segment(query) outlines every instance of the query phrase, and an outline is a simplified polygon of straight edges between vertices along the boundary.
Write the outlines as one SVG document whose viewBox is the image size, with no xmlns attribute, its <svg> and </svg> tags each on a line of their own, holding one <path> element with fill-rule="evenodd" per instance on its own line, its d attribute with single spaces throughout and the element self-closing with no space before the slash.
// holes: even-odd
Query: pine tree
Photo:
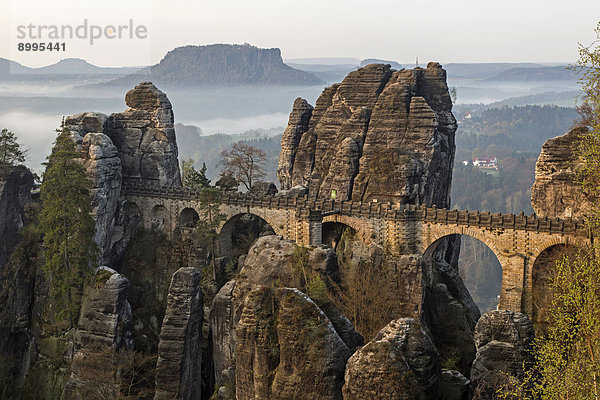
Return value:
<svg viewBox="0 0 600 400">
<path fill-rule="evenodd" d="M 90 192 L 91 183 L 83 166 L 77 162 L 78 154 L 70 134 L 63 121 L 51 153 L 47 160 L 41 188 L 42 209 L 40 215 L 40 228 L 44 236 L 44 253 L 45 259 L 44 272 L 49 281 L 58 317 L 66 320 L 74 327 L 79 313 L 79 298 L 85 280 L 93 270 L 93 265 L 97 252 L 97 246 L 93 239 L 95 231 L 95 222 L 91 215 Z"/>
<path fill-rule="evenodd" d="M 206 177 L 206 172 L 207 168 L 204 162 L 202 167 L 199 171 L 195 169 L 194 164 L 194 160 L 190 158 L 182 160 L 181 164 L 182 180 L 184 186 L 191 189 L 200 190 L 204 188 L 209 188 L 211 180 Z"/>
<path fill-rule="evenodd" d="M 219 208 L 221 203 L 221 191 L 216 188 L 205 188 L 201 190 L 199 198 L 199 206 L 201 215 L 196 227 L 196 234 L 199 241 L 203 246 L 209 250 L 211 257 L 211 264 L 214 269 L 215 260 L 216 242 L 218 236 L 218 229 L 226 219 L 226 215 L 221 212 Z"/>
<path fill-rule="evenodd" d="M 207 167 L 204 162 L 202 167 L 199 172 L 195 169 L 193 165 L 188 170 L 184 180 L 184 186 L 188 188 L 198 190 L 210 187 L 210 181 L 205 175 Z"/>
<path fill-rule="evenodd" d="M 25 161 L 25 152 L 21 148 L 14 133 L 6 129 L 2 129 L 0 133 L 0 167 L 12 166 L 24 163 Z"/>
</svg>

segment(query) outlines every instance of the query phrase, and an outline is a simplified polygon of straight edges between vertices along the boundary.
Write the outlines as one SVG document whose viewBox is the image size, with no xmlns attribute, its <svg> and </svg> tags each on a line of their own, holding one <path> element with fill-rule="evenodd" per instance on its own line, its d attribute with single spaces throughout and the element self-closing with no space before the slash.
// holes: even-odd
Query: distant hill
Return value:
<svg viewBox="0 0 600 400">
<path fill-rule="evenodd" d="M 400 70 L 403 68 L 402 65 L 395 61 L 384 60 L 380 59 L 371 58 L 369 59 L 365 59 L 361 61 L 360 66 L 361 67 L 371 64 L 390 64 L 392 69 Z"/>
<path fill-rule="evenodd" d="M 76 58 L 68 58 L 51 65 L 34 69 L 33 72 L 40 74 L 44 74 L 55 75 L 59 74 L 78 75 L 92 74 L 95 75 L 123 75 L 133 73 L 139 70 L 142 67 L 99 67 L 89 63 L 85 60 Z"/>
<path fill-rule="evenodd" d="M 349 72 L 359 68 L 354 64 L 310 64 L 292 63 L 288 63 L 288 65 L 294 68 L 314 74 L 322 80 L 328 83 L 333 83 L 342 81 Z"/>
<path fill-rule="evenodd" d="M 204 46 L 184 46 L 172 50 L 157 64 L 130 75 L 108 82 L 107 85 L 126 86 L 131 86 L 145 80 L 150 80 L 158 85 L 176 87 L 203 86 L 285 85 L 319 85 L 325 83 L 313 74 L 295 69 L 283 63 L 280 50 L 276 48 L 270 49 L 262 49 L 249 45 L 216 44 Z"/>
<path fill-rule="evenodd" d="M 514 68 L 536 68 L 545 67 L 541 64 L 529 63 L 450 63 L 443 65 L 447 72 L 450 79 L 487 79 Z"/>
<path fill-rule="evenodd" d="M 33 69 L 22 65 L 18 63 L 4 58 L 0 58 L 0 77 L 11 74 L 22 73 L 28 73 L 34 70 Z"/>
<path fill-rule="evenodd" d="M 32 68 L 24 66 L 16 62 L 6 59 L 0 58 L 0 78 L 16 77 L 25 78 L 29 75 L 103 75 L 123 76 L 138 71 L 141 67 L 99 67 L 89 63 L 83 59 L 73 58 L 69 58 L 61 60 L 57 63 L 42 67 L 36 68 Z"/>
<path fill-rule="evenodd" d="M 335 65 L 348 64 L 352 65 L 356 67 L 359 65 L 361 60 L 359 59 L 348 57 L 325 57 L 323 58 L 301 58 L 287 59 L 284 61 L 288 64 L 310 64 L 317 65 L 315 64 L 324 65 Z"/>
<path fill-rule="evenodd" d="M 574 72 L 566 69 L 566 66 L 556 66 L 552 67 L 546 67 L 526 68 L 518 67 L 507 70 L 487 79 L 489 81 L 573 81 L 577 79 Z"/>
</svg>

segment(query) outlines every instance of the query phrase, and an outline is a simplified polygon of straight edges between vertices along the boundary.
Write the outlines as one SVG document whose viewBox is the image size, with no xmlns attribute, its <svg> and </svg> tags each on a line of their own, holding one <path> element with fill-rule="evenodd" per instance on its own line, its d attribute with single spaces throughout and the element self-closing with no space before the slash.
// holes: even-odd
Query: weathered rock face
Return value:
<svg viewBox="0 0 600 400">
<path fill-rule="evenodd" d="M 149 82 L 143 82 L 127 93 L 126 102 L 130 108 L 126 111 L 108 116 L 100 113 L 84 113 L 66 117 L 65 122 L 79 148 L 83 163 L 93 181 L 92 192 L 94 216 L 96 220 L 96 234 L 95 239 L 100 249 L 99 263 L 112 264 L 123 253 L 139 221 L 140 210 L 126 203 L 119 202 L 122 183 L 132 183 L 173 187 L 181 185 L 172 106 L 166 95 Z"/>
<path fill-rule="evenodd" d="M 118 391 L 117 379 L 118 375 L 117 352 L 127 352 L 133 350 L 132 328 L 132 310 L 127 300 L 130 283 L 125 277 L 106 267 L 99 267 L 96 278 L 97 284 L 89 289 L 87 295 L 83 299 L 78 327 L 74 339 L 74 354 L 71 366 L 71 376 L 65 387 L 64 398 L 69 399 L 91 398 L 95 393 L 112 393 L 115 398 Z"/>
<path fill-rule="evenodd" d="M 282 190 L 300 185 L 309 187 L 309 197 L 329 199 L 335 191 L 336 199 L 362 201 L 382 200 L 449 207 L 449 193 L 455 146 L 454 137 L 457 125 L 451 111 L 452 105 L 446 82 L 446 73 L 438 63 L 431 63 L 424 69 L 393 71 L 389 65 L 373 64 L 352 72 L 339 84 L 326 88 L 317 101 L 314 110 L 302 99 L 296 99 L 286 132 L 283 137 L 278 172 Z"/>
<path fill-rule="evenodd" d="M 22 166 L 16 166 L 8 169 L 4 171 L 0 169 L 0 274 L 10 254 L 16 245 L 19 239 L 19 231 L 24 225 L 24 206 L 30 200 L 31 196 L 30 192 L 33 185 L 33 175 L 28 169 Z"/>
<path fill-rule="evenodd" d="M 302 136 L 309 128 L 309 122 L 312 115 L 313 107 L 305 100 L 301 98 L 297 98 L 294 102 L 292 110 L 289 117 L 288 125 L 282 136 L 281 147 L 277 176 L 281 184 L 282 188 L 290 189 L 293 185 L 291 176 L 295 158 L 299 143 Z"/>
<path fill-rule="evenodd" d="M 156 372 L 155 400 L 174 398 L 188 400 L 201 398 L 201 352 L 203 309 L 202 291 L 200 287 L 201 273 L 196 268 L 180 268 L 173 276 L 167 299 L 167 306 L 161 329 Z"/>
<path fill-rule="evenodd" d="M 476 323 L 480 316 L 480 312 L 470 295 L 459 274 L 458 267 L 458 247 L 460 243 L 460 238 L 449 237 L 443 240 L 433 254 L 431 258 L 424 263 L 423 273 L 424 287 L 422 320 L 426 323 L 429 328 L 443 363 L 451 363 L 446 367 L 458 370 L 464 375 L 468 377 L 470 373 L 471 365 L 475 357 L 474 331 Z"/>
<path fill-rule="evenodd" d="M 439 388 L 441 372 L 438 354 L 431 339 L 418 321 L 410 318 L 405 318 L 392 321 L 378 333 L 376 337 L 351 356 L 346 367 L 343 395 L 344 400 L 369 399 L 440 399 Z"/>
<path fill-rule="evenodd" d="M 121 163 L 115 147 L 109 137 L 101 133 L 89 133 L 83 139 L 81 146 L 81 152 L 86 170 L 93 180 L 91 194 L 93 207 L 92 212 L 96 222 L 95 242 L 100 246 L 100 258 L 99 262 L 101 265 L 110 262 L 109 254 L 111 250 L 113 230 L 121 187 Z"/>
<path fill-rule="evenodd" d="M 440 392 L 444 400 L 467 400 L 469 391 L 469 380 L 459 372 L 454 370 L 444 370 L 443 368 L 440 384 Z"/>
<path fill-rule="evenodd" d="M 351 352 L 340 337 L 327 317 L 310 298 L 298 290 L 284 288 L 275 290 L 263 288 L 251 291 L 246 298 L 240 321 L 237 327 L 236 399 L 294 399 L 298 398 L 341 399 L 341 388 L 343 383 L 344 367 Z"/>
<path fill-rule="evenodd" d="M 235 349 L 237 341 L 235 334 L 236 323 L 237 323 L 234 313 L 233 296 L 233 291 L 236 281 L 232 280 L 225 284 L 219 291 L 213 300 L 210 317 L 211 324 L 213 351 L 213 359 L 215 374 L 215 387 L 220 388 L 223 381 L 229 380 L 234 376 L 235 370 Z M 229 397 L 224 395 L 223 397 Z"/>
<path fill-rule="evenodd" d="M 477 350 L 476 358 L 473 364 L 471 374 L 471 391 L 476 399 L 490 399 L 498 388 L 498 384 L 506 380 L 507 375 L 519 379 L 523 379 L 523 364 L 528 365 L 531 361 L 531 345 L 534 338 L 534 326 L 527 316 L 519 312 L 507 311 L 490 311 L 480 318 L 475 329 L 475 342 Z"/>
<path fill-rule="evenodd" d="M 131 108 L 124 112 L 111 115 L 106 124 L 106 133 L 112 140 L 119 152 L 123 168 L 123 178 L 126 183 L 136 183 L 172 187 L 181 185 L 178 163 L 178 152 L 175 135 L 174 124 L 174 117 L 171 104 L 166 95 L 155 87 L 151 82 L 142 82 L 126 94 L 126 104 Z"/>
<path fill-rule="evenodd" d="M 259 181 L 254 183 L 253 184 L 250 192 L 256 195 L 267 196 L 273 196 L 277 194 L 278 190 L 274 183 L 270 182 Z"/>
<path fill-rule="evenodd" d="M 576 128 L 565 134 L 551 139 L 544 143 L 536 164 L 535 175 L 535 182 L 531 190 L 531 200 L 533 208 L 538 216 L 552 218 L 578 218 L 584 216 L 587 210 L 591 210 L 591 204 L 584 196 L 580 186 L 577 182 L 577 172 L 581 165 L 581 161 L 577 156 L 575 147 L 578 136 L 587 128 Z"/>
<path fill-rule="evenodd" d="M 131 108 L 121 113 L 116 113 L 109 116 L 97 113 L 86 113 L 76 115 L 66 118 L 65 123 L 71 132 L 80 137 L 76 139 L 79 145 L 87 133 L 103 133 L 108 136 L 116 148 L 122 165 L 122 176 L 125 183 L 134 183 L 172 187 L 181 185 L 178 163 L 178 152 L 175 135 L 173 113 L 171 104 L 166 95 L 158 89 L 150 82 L 142 82 L 126 94 L 125 102 Z"/>
<path fill-rule="evenodd" d="M 247 305 L 249 293 L 280 287 L 301 287 L 302 274 L 319 274 L 337 279 L 337 265 L 334 252 L 330 249 L 322 247 L 310 248 L 305 257 L 304 273 L 298 259 L 300 253 L 297 245 L 291 241 L 284 240 L 276 235 L 260 237 L 252 247 L 244 261 L 244 264 L 235 282 L 231 282 L 224 286 L 215 298 L 211 318 L 211 325 L 213 329 L 213 357 L 219 398 L 227 398 L 232 395 L 235 384 L 231 378 L 239 375 L 236 367 L 240 362 L 240 346 L 245 349 L 247 345 L 240 345 L 240 332 L 239 328 L 245 312 L 254 313 L 264 299 L 251 306 Z M 332 304 L 324 304 L 319 313 L 326 316 L 328 322 L 349 352 L 363 344 L 363 338 L 354 329 L 349 321 Z M 284 360 L 276 357 L 272 359 L 266 356 L 271 353 L 264 352 L 259 366 L 257 360 L 254 368 L 263 368 L 272 371 Z M 304 312 L 300 310 L 294 314 L 299 326 L 306 323 L 301 320 L 311 315 L 308 311 Z M 309 348 L 315 344 L 302 343 L 308 347 L 301 350 L 298 344 L 293 345 L 296 352 L 322 351 Z M 285 353 L 292 344 L 282 343 L 279 338 L 280 353 Z M 282 396 L 290 396 L 288 390 L 281 388 Z M 278 313 L 278 309 L 270 313 L 274 315 Z M 255 340 L 247 336 L 245 340 Z M 251 390 L 244 386 L 241 390 Z M 314 363 L 311 368 L 318 369 Z M 251 346 L 260 346 L 254 342 Z M 301 368 L 297 365 L 289 368 Z M 270 387 L 265 393 L 271 393 Z M 311 307 L 318 307 L 311 302 Z M 302 364 L 298 358 L 293 359 Z M 322 371 L 314 373 L 327 373 Z"/>
</svg>

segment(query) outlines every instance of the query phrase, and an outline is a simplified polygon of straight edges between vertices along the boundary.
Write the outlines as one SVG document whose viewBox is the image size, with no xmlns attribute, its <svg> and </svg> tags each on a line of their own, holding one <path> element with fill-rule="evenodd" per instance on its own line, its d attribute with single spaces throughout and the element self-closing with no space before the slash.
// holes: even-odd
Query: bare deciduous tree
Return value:
<svg viewBox="0 0 600 400">
<path fill-rule="evenodd" d="M 220 155 L 220 159 L 218 166 L 222 168 L 221 176 L 230 176 L 240 183 L 244 185 L 246 189 L 250 191 L 254 183 L 265 177 L 264 166 L 266 159 L 266 153 L 263 151 L 252 146 L 239 142 L 233 145 L 230 150 L 223 150 Z"/>
</svg>

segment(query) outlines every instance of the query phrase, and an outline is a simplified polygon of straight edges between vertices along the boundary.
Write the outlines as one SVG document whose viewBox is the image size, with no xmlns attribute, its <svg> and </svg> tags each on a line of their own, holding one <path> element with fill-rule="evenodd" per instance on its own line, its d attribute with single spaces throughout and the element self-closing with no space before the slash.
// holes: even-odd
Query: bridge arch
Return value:
<svg viewBox="0 0 600 400">
<path fill-rule="evenodd" d="M 183 209 L 179 215 L 178 222 L 178 227 L 194 228 L 200 218 L 198 212 L 192 208 L 188 207 Z"/>
<path fill-rule="evenodd" d="M 435 232 L 430 232 L 420 247 L 424 262 L 428 263 L 433 260 L 436 249 L 448 239 L 456 235 L 461 236 L 461 251 L 459 261 L 459 268 L 463 266 L 469 248 L 463 246 L 468 243 L 478 249 L 474 251 L 482 251 L 490 257 L 485 264 L 486 269 L 482 270 L 481 262 L 471 262 L 475 276 L 463 276 L 463 281 L 473 299 L 482 313 L 502 306 L 506 283 L 511 281 L 505 277 L 510 269 L 506 264 L 505 257 L 493 240 L 493 235 L 487 235 L 479 229 L 471 229 L 459 226 L 444 226 Z M 500 278 L 499 286 L 489 283 L 497 282 Z M 462 238 L 468 238 L 474 240 L 470 242 Z M 482 250 L 481 246 L 488 249 Z M 498 294 L 500 297 L 498 303 Z"/>
<path fill-rule="evenodd" d="M 343 223 L 339 222 L 323 222 L 322 227 L 322 243 L 331 247 L 335 250 L 345 232 L 349 231 L 352 236 L 356 236 L 356 230 L 353 228 Z"/>
<path fill-rule="evenodd" d="M 160 232 L 169 233 L 171 226 L 171 220 L 169 211 L 163 204 L 158 204 L 153 207 L 150 212 L 150 229 L 154 231 Z"/>
<path fill-rule="evenodd" d="M 589 245 L 589 241 L 587 238 L 579 237 L 574 237 L 559 235 L 561 236 L 554 236 L 545 241 L 541 242 L 538 246 L 535 247 L 531 255 L 532 261 L 532 265 L 542 253 L 548 249 L 554 246 L 560 245 L 571 246 L 580 249 L 586 249 Z"/>
<path fill-rule="evenodd" d="M 355 231 L 357 236 L 366 244 L 368 244 L 372 241 L 371 238 L 373 230 L 371 223 L 361 218 L 354 217 L 346 215 L 336 214 L 323 217 L 323 225 L 330 223 L 336 223 L 341 224 L 347 226 L 351 228 Z"/>
<path fill-rule="evenodd" d="M 436 230 L 430 230 L 427 235 L 425 235 L 424 239 L 418 246 L 421 254 L 423 254 L 426 258 L 432 256 L 433 252 L 442 241 L 447 237 L 454 235 L 464 235 L 472 237 L 478 240 L 490 248 L 497 258 L 500 260 L 502 253 L 496 245 L 493 239 L 493 236 L 484 234 L 481 230 L 462 226 L 443 226 Z"/>
<path fill-rule="evenodd" d="M 138 204 L 132 201 L 125 201 L 123 205 L 122 212 L 120 218 L 126 219 L 121 223 L 126 226 L 133 226 L 135 230 L 135 228 L 139 227 L 142 223 L 143 219 L 143 214 Z"/>
<path fill-rule="evenodd" d="M 528 278 L 529 288 L 528 292 L 530 295 L 524 299 L 525 308 L 536 327 L 545 330 L 545 323 L 547 316 L 546 312 L 547 306 L 552 297 L 551 282 L 554 277 L 556 263 L 560 261 L 566 256 L 570 258 L 574 257 L 578 252 L 586 248 L 586 243 L 566 238 L 554 238 L 542 244 L 536 250 L 536 257 L 532 259 L 530 275 Z"/>
<path fill-rule="evenodd" d="M 218 236 L 219 252 L 221 256 L 234 257 L 247 253 L 252 243 L 262 234 L 269 231 L 276 233 L 275 227 L 269 223 L 266 219 L 258 215 L 251 213 L 237 213 L 229 218 L 222 226 Z M 241 246 L 239 250 L 240 254 L 234 254 L 235 246 Z M 238 237 L 243 234 L 245 237 Z M 240 240 L 244 243 L 239 244 Z"/>
</svg>

